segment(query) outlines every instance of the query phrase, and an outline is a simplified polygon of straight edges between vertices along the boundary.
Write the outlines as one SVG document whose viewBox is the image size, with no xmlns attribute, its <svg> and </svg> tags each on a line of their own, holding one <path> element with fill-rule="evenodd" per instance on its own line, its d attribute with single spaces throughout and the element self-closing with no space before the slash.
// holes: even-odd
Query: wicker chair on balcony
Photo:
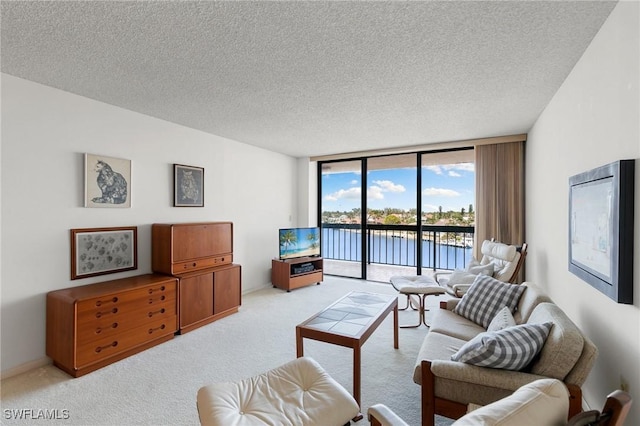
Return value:
<svg viewBox="0 0 640 426">
<path fill-rule="evenodd" d="M 500 281 L 508 283 L 515 283 L 526 257 L 528 245 L 524 243 L 520 246 L 506 244 L 497 242 L 493 240 L 486 240 L 482 243 L 481 252 L 483 257 L 480 261 L 472 260 L 465 270 L 458 270 L 442 272 L 435 272 L 434 277 L 435 281 L 451 295 L 459 298 L 463 296 L 472 284 L 478 275 L 489 275 Z"/>
</svg>

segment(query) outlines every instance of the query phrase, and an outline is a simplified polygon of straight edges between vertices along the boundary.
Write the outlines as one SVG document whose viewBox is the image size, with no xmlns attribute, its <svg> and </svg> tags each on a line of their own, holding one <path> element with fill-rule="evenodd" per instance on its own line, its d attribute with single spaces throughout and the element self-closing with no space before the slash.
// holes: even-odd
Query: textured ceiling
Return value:
<svg viewBox="0 0 640 426">
<path fill-rule="evenodd" d="M 522 133 L 526 133 L 573 67 L 615 5 L 613 1 L 597 2 L 580 1 L 310 2 L 200 2 L 2 1 L 1 62 L 5 73 L 234 140 L 295 156 L 311 156 Z"/>
</svg>

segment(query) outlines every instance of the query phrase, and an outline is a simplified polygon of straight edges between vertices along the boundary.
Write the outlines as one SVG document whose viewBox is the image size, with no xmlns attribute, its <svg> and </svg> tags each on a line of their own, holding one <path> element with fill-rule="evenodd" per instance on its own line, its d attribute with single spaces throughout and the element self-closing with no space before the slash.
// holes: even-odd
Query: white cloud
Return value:
<svg viewBox="0 0 640 426">
<path fill-rule="evenodd" d="M 425 188 L 423 191 L 423 195 L 432 196 L 455 197 L 457 197 L 461 195 L 460 193 L 454 190 L 442 188 L 436 188 L 430 187 L 432 188 Z"/>
<path fill-rule="evenodd" d="M 448 174 L 448 176 L 453 177 L 460 177 L 463 176 L 459 173 L 453 170 L 450 170 Z"/>
<path fill-rule="evenodd" d="M 442 169 L 440 166 L 432 165 L 428 166 L 423 167 L 425 168 L 425 169 L 433 172 L 438 175 L 439 175 L 443 174 Z"/>
<path fill-rule="evenodd" d="M 370 186 L 367 192 L 367 198 L 370 200 L 377 200 L 384 199 L 383 189 L 377 186 Z"/>
<path fill-rule="evenodd" d="M 442 175 L 445 171 L 449 171 L 451 174 L 451 171 L 474 172 L 475 170 L 475 163 L 458 163 L 454 164 L 433 165 L 425 166 L 424 169 L 431 171 L 438 175 Z"/>
<path fill-rule="evenodd" d="M 350 182 L 352 186 L 353 184 L 354 186 L 359 184 L 360 183 L 356 180 L 353 180 Z"/>
<path fill-rule="evenodd" d="M 406 190 L 404 186 L 399 184 L 395 184 L 391 181 L 387 180 L 378 180 L 373 182 L 379 186 L 381 191 L 386 192 L 405 192 L 405 189 Z"/>
<path fill-rule="evenodd" d="M 330 201 L 336 201 L 340 199 L 359 199 L 361 192 L 360 188 L 354 187 L 346 190 L 342 189 L 338 191 L 331 194 L 325 196 L 325 200 Z"/>
</svg>

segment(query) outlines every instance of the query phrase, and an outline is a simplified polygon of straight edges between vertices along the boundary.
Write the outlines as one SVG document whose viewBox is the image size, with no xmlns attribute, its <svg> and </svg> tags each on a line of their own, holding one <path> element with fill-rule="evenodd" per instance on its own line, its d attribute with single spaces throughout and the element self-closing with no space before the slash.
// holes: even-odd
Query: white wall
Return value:
<svg viewBox="0 0 640 426">
<path fill-rule="evenodd" d="M 151 224 L 156 222 L 234 221 L 234 261 L 242 265 L 243 293 L 269 285 L 271 261 L 278 254 L 277 228 L 297 224 L 297 159 L 187 128 L 7 75 L 2 74 L 2 155 L 1 362 L 3 377 L 45 361 L 45 294 L 53 290 L 151 272 Z M 138 226 L 138 270 L 71 281 L 69 228 L 128 226 Z M 132 160 L 132 207 L 128 209 L 83 208 L 84 174 L 83 156 L 86 152 Z M 205 167 L 205 208 L 172 208 L 172 163 Z"/>
<path fill-rule="evenodd" d="M 526 233 L 530 244 L 527 259 L 527 280 L 545 285 L 553 298 L 594 342 L 601 353 L 583 389 L 586 400 L 592 408 L 600 408 L 607 393 L 620 387 L 622 381 L 628 383 L 631 395 L 640 396 L 640 221 L 635 220 L 634 271 L 634 305 L 617 304 L 568 271 L 568 180 L 570 176 L 621 159 L 636 159 L 635 218 L 640 216 L 640 2 L 619 2 L 593 41 L 529 133 L 526 154 L 526 202 L 527 210 Z M 637 424 L 640 419 L 640 404 L 633 403 L 630 424 Z"/>
</svg>

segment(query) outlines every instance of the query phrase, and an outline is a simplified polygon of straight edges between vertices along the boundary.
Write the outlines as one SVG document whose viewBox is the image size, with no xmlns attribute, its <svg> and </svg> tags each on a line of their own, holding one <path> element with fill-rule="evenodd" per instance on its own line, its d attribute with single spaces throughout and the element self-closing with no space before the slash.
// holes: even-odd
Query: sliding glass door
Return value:
<svg viewBox="0 0 640 426">
<path fill-rule="evenodd" d="M 392 275 L 416 275 L 418 262 L 417 227 L 417 154 L 412 154 L 393 155 L 367 158 L 367 167 L 367 216 L 366 227 L 367 243 L 366 250 L 367 278 L 373 280 L 387 282 Z"/>
<path fill-rule="evenodd" d="M 324 271 L 328 274 L 388 282 L 392 275 L 426 274 L 433 270 L 463 268 L 471 260 L 474 241 L 475 205 L 475 177 L 473 148 L 442 152 L 414 153 L 371 157 L 340 161 L 321 162 L 319 169 L 319 201 L 322 231 L 322 253 L 325 260 Z"/>
<path fill-rule="evenodd" d="M 355 160 L 323 163 L 319 169 L 321 186 L 320 196 L 322 237 L 321 242 L 324 261 L 324 272 L 327 274 L 359 278 L 364 278 L 363 267 L 363 228 L 362 223 L 363 201 L 363 160 Z"/>
</svg>

